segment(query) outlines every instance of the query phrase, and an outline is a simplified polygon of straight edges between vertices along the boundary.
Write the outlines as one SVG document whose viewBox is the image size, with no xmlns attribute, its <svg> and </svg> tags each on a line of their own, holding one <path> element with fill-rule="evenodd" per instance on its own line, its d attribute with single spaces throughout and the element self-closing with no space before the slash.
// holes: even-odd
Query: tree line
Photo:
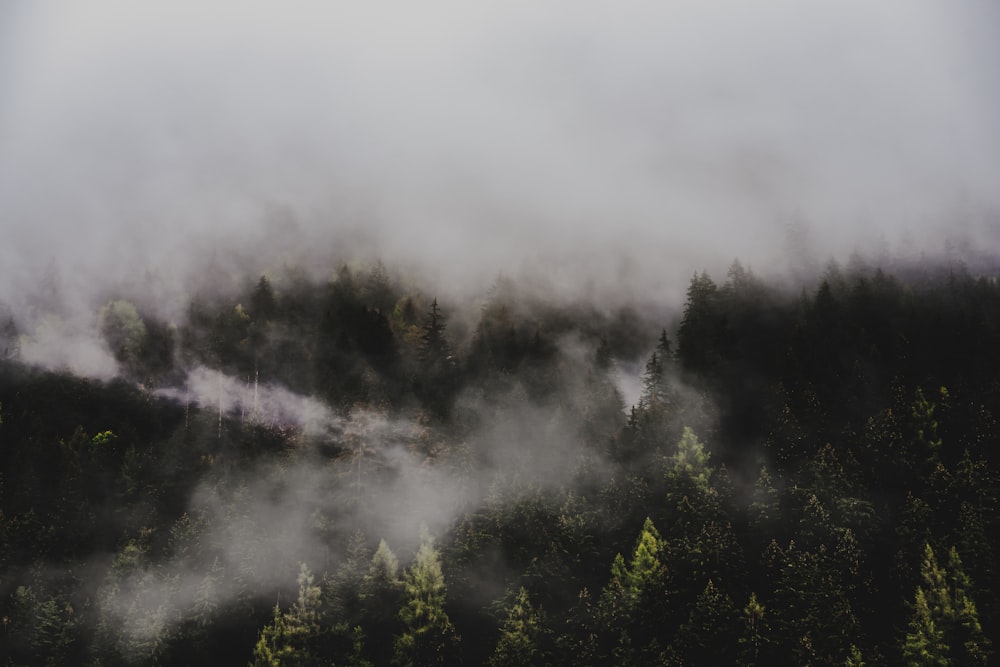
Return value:
<svg viewBox="0 0 1000 667">
<path fill-rule="evenodd" d="M 998 461 L 1000 386 L 1000 285 L 957 266 L 829 268 L 814 285 L 770 285 L 736 262 L 722 281 L 695 273 L 676 322 L 633 306 L 540 300 L 503 278 L 475 304 L 447 304 L 392 275 L 386 267 L 340 268 L 328 282 L 260 276 L 240 294 L 197 296 L 180 324 L 160 321 L 134 302 L 111 299 L 95 316 L 121 371 L 117 380 L 101 382 L 26 366 L 19 360 L 16 316 L 0 332 L 0 649 L 7 664 L 565 665 L 986 665 L 997 640 Z M 405 423 L 404 450 L 417 467 L 468 490 L 442 531 L 415 524 L 383 535 L 399 460 L 372 423 Z M 291 418 L 262 416 L 263 387 L 279 387 L 322 404 L 338 427 L 313 433 Z M 248 398 L 239 407 L 174 392 L 196 366 L 238 380 Z M 262 510 L 289 496 L 311 548 L 297 549 Z M 558 484 L 531 473 L 546 460 L 546 447 L 559 456 Z M 636 366 L 638 392 L 626 405 L 621 376 Z M 302 470 L 317 470 L 319 493 L 302 494 Z"/>
</svg>

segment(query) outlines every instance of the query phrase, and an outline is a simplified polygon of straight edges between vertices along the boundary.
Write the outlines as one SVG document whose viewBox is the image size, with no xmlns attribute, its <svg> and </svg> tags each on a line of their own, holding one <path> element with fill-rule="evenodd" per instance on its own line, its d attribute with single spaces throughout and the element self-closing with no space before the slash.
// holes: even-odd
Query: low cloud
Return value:
<svg viewBox="0 0 1000 667">
<path fill-rule="evenodd" d="M 735 256 L 760 269 L 786 263 L 788 224 L 808 225 L 825 260 L 880 242 L 937 253 L 948 236 L 960 235 L 996 247 L 1000 154 L 997 10 L 982 0 L 945 6 L 931 1 L 847 2 L 821 8 L 783 0 L 738 8 L 713 2 L 626 3 L 511 3 L 492 9 L 445 1 L 391 11 L 305 2 L 297 12 L 253 2 L 205 8 L 181 1 L 156 10 L 105 0 L 75 9 L 41 1 L 26 9 L 6 8 L 9 57 L 0 82 L 0 192 L 2 299 L 12 302 L 37 279 L 38 267 L 52 261 L 81 300 L 139 281 L 162 307 L 181 312 L 185 294 L 224 285 L 234 275 L 292 264 L 320 275 L 333 271 L 331 256 L 367 253 L 420 270 L 446 291 L 477 290 L 501 269 L 510 274 L 539 271 L 566 291 L 595 284 L 600 294 L 679 293 L 693 269 L 723 267 Z"/>
</svg>

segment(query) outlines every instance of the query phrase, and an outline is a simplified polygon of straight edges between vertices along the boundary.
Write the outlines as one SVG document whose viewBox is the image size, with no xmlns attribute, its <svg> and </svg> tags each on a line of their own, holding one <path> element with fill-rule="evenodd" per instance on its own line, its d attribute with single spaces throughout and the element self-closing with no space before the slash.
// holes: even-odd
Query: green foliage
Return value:
<svg viewBox="0 0 1000 667">
<path fill-rule="evenodd" d="M 670 581 L 665 561 L 667 546 L 651 520 L 647 516 L 628 562 L 620 553 L 615 556 L 611 569 L 611 578 L 602 593 L 598 609 L 599 617 L 608 629 L 616 661 L 631 660 L 643 655 L 648 656 L 657 654 L 662 647 L 659 631 L 665 621 L 670 594 Z"/>
<path fill-rule="evenodd" d="M 754 488 L 749 509 L 749 518 L 751 527 L 762 535 L 766 535 L 767 531 L 772 530 L 780 524 L 781 518 L 779 500 L 779 495 L 767 466 L 761 466 Z"/>
<path fill-rule="evenodd" d="M 526 589 L 521 587 L 512 602 L 500 630 L 500 636 L 493 654 L 488 662 L 491 667 L 524 667 L 545 664 L 541 644 L 543 629 L 539 611 L 532 606 Z"/>
<path fill-rule="evenodd" d="M 413 285 L 397 286 L 383 267 L 344 265 L 330 282 L 314 283 L 297 273 L 249 280 L 242 291 L 197 298 L 180 323 L 159 322 L 135 303 L 109 302 L 97 319 L 124 372 L 115 382 L 95 382 L 20 364 L 15 332 L 0 331 L 0 565 L 7 591 L 1 605 L 0 661 L 12 664 L 241 664 L 348 664 L 682 664 L 987 664 L 1000 622 L 1000 569 L 994 564 L 1000 549 L 1000 383 L 1000 284 L 967 271 L 921 270 L 899 279 L 868 269 L 831 270 L 797 297 L 765 285 L 736 262 L 721 287 L 703 272 L 693 278 L 674 351 L 665 330 L 657 336 L 647 325 L 670 305 L 560 304 L 508 284 L 447 323 L 438 304 Z M 428 539 L 405 572 L 377 531 L 396 530 L 423 502 L 396 512 L 391 494 L 426 474 L 461 488 L 458 518 L 439 535 L 442 557 Z M 219 370 L 243 387 L 254 418 L 186 400 L 185 372 L 199 365 Z M 277 397 L 313 402 L 331 428 L 318 435 L 290 415 L 256 419 L 258 404 Z M 265 567 L 283 571 L 307 556 L 324 569 L 300 572 L 297 596 L 275 609 Z M 639 404 L 626 416 L 618 386 L 624 369 L 638 367 Z M 494 604 L 506 591 L 511 595 L 498 623 Z"/>
<path fill-rule="evenodd" d="M 707 489 L 711 472 L 709 465 L 709 455 L 704 446 L 698 439 L 691 427 L 685 427 L 681 438 L 677 446 L 677 452 L 670 458 L 668 470 L 672 474 L 684 477 L 694 481 L 699 487 Z"/>
<path fill-rule="evenodd" d="M 371 588 L 375 588 L 381 585 L 391 584 L 397 580 L 398 564 L 398 560 L 386 543 L 384 539 L 379 542 L 378 547 L 372 557 L 371 564 L 366 577 L 366 585 Z"/>
<path fill-rule="evenodd" d="M 911 414 L 913 423 L 916 451 L 930 462 L 938 461 L 942 444 L 942 440 L 939 434 L 939 424 L 935 414 L 939 406 L 928 400 L 922 390 L 918 387 L 912 407 Z M 941 398 L 946 401 L 948 397 L 948 391 L 941 386 L 940 391 Z"/>
<path fill-rule="evenodd" d="M 91 440 L 92 444 L 96 447 L 106 447 L 116 440 L 117 436 L 110 430 L 106 430 L 93 436 Z"/>
<path fill-rule="evenodd" d="M 677 636 L 676 644 L 686 664 L 709 665 L 735 664 L 739 637 L 738 613 L 730 596 L 719 590 L 710 578 L 705 588 L 698 597 L 685 623 L 680 626 Z"/>
<path fill-rule="evenodd" d="M 767 649 L 770 642 L 770 629 L 764 605 L 760 603 L 756 594 L 751 592 L 749 600 L 742 612 L 743 620 L 743 631 L 738 639 L 740 664 L 750 667 L 761 664 L 760 660 L 762 655 Z"/>
<path fill-rule="evenodd" d="M 921 583 L 916 590 L 913 609 L 903 647 L 903 655 L 908 665 L 986 665 L 989 653 L 990 643 L 983 633 L 975 603 L 971 598 L 971 581 L 964 571 L 957 552 L 954 548 L 950 549 L 947 567 L 939 566 L 933 549 L 928 542 L 924 547 L 920 575 Z"/>
<path fill-rule="evenodd" d="M 774 600 L 770 606 L 773 611 L 774 640 L 781 647 L 777 654 L 780 662 L 791 664 L 816 664 L 833 665 L 842 664 L 849 656 L 851 644 L 858 636 L 859 624 L 849 597 L 851 575 L 844 572 L 834 550 L 822 545 L 808 550 L 791 543 L 786 550 L 773 549 L 769 555 L 777 572 Z"/>
<path fill-rule="evenodd" d="M 365 643 L 365 635 L 361 626 L 354 626 L 351 635 L 351 652 L 344 663 L 345 667 L 374 667 L 374 663 L 368 660 L 366 656 Z"/>
<path fill-rule="evenodd" d="M 916 667 L 946 667 L 951 664 L 948 655 L 951 649 L 945 642 L 945 632 L 936 616 L 942 615 L 944 610 L 932 610 L 924 590 L 918 587 L 915 596 L 914 608 L 903 648 L 903 654 L 907 664 Z"/>
<path fill-rule="evenodd" d="M 394 663 L 401 667 L 443 665 L 450 664 L 457 656 L 459 639 L 444 607 L 446 587 L 441 567 L 440 555 L 429 539 L 425 539 L 419 547 L 414 561 L 402 576 L 404 603 L 399 615 L 403 623 L 403 632 L 394 639 Z"/>
<path fill-rule="evenodd" d="M 860 649 L 856 645 L 852 644 L 850 647 L 849 654 L 844 663 L 845 667 L 865 667 L 866 663 L 863 659 Z"/>
<path fill-rule="evenodd" d="M 318 649 L 321 631 L 319 612 L 321 592 L 319 587 L 314 585 L 314 578 L 308 567 L 303 563 L 298 576 L 299 592 L 297 599 L 288 611 L 282 612 L 279 606 L 275 606 L 271 623 L 262 629 L 254 649 L 252 666 L 257 667 L 303 667 L 326 664 Z"/>
</svg>

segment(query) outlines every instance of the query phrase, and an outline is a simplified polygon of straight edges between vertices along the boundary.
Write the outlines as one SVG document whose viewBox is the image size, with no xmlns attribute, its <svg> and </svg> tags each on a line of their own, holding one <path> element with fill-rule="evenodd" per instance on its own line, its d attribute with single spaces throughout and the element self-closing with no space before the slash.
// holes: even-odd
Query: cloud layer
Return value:
<svg viewBox="0 0 1000 667">
<path fill-rule="evenodd" d="M 0 96 L 0 193 L 2 300 L 15 301 L 48 265 L 58 267 L 69 300 L 90 298 L 145 275 L 145 291 L 176 311 L 186 290 L 202 289 L 208 264 L 217 283 L 232 269 L 260 270 L 291 263 L 323 272 L 337 252 L 361 252 L 422 269 L 448 285 L 488 282 L 499 271 L 543 272 L 555 285 L 677 289 L 695 268 L 722 266 L 735 256 L 768 267 L 788 252 L 788 226 L 805 225 L 821 253 L 841 255 L 876 241 L 933 253 L 949 233 L 992 242 L 1000 203 L 1000 125 L 999 12 L 987 2 L 847 2 L 826 6 L 770 0 L 741 6 L 716 2 L 512 3 L 490 8 L 447 2 L 358 6 L 346 3 L 171 4 L 154 9 L 125 2 L 5 4 Z"/>
</svg>

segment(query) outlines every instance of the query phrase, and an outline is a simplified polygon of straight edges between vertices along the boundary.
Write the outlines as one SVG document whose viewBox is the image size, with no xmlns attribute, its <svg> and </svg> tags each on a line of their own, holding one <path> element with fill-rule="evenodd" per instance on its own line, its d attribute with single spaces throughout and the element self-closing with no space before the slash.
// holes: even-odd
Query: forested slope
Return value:
<svg viewBox="0 0 1000 667">
<path fill-rule="evenodd" d="M 8 664 L 669 665 L 986 665 L 998 638 L 998 467 L 1000 463 L 1000 285 L 956 266 L 830 269 L 817 282 L 794 287 L 767 284 L 736 263 L 724 279 L 696 274 L 675 322 L 630 304 L 558 303 L 501 280 L 475 303 L 443 303 L 382 267 L 342 268 L 325 284 L 288 276 L 260 277 L 238 293 L 193 298 L 184 322 L 161 322 L 140 304 L 111 299 L 94 317 L 121 370 L 116 380 L 96 381 L 23 364 L 16 312 L 0 333 L 0 616 L 0 652 Z"/>
</svg>

